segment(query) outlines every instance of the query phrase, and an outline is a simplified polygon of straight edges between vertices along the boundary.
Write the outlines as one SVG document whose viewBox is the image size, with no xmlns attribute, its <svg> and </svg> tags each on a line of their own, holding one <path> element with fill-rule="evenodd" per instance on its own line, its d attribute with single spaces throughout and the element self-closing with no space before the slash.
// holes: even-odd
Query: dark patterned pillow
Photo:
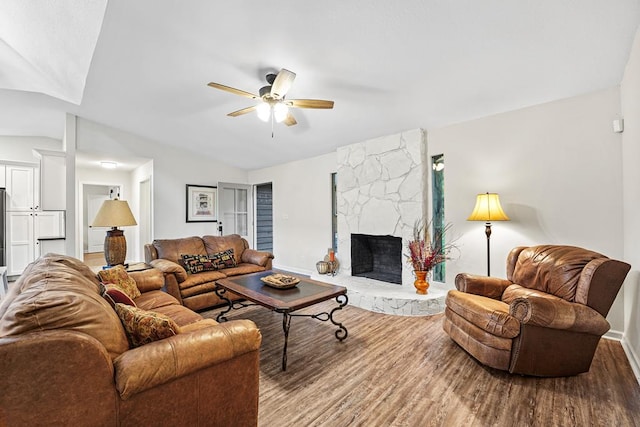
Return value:
<svg viewBox="0 0 640 427">
<path fill-rule="evenodd" d="M 115 310 L 119 317 L 124 328 L 131 347 L 137 347 L 155 341 L 170 337 L 179 333 L 179 327 L 171 318 L 163 314 L 146 310 L 120 303 L 115 303 Z"/>
<path fill-rule="evenodd" d="M 130 277 L 122 264 L 108 269 L 99 271 L 98 274 L 100 281 L 105 284 L 110 284 L 114 285 L 122 290 L 132 299 L 138 298 L 141 294 L 134 279 Z"/>
<path fill-rule="evenodd" d="M 181 255 L 184 267 L 189 274 L 194 274 L 205 271 L 210 271 L 217 270 L 217 268 L 207 255 Z"/>
<path fill-rule="evenodd" d="M 218 252 L 208 256 L 212 263 L 217 266 L 216 270 L 217 269 L 229 268 L 237 266 L 237 263 L 234 256 L 234 251 L 232 248 L 224 251 Z"/>
</svg>

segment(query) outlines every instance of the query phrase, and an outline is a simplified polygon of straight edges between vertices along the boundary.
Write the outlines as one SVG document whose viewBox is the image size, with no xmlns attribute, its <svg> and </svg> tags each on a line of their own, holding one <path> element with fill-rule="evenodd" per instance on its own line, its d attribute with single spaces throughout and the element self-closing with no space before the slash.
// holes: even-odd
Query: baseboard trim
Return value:
<svg viewBox="0 0 640 427">
<path fill-rule="evenodd" d="M 313 275 L 313 271 L 311 270 L 302 269 L 294 267 L 286 266 L 277 264 L 273 264 L 273 268 L 278 270 L 282 270 L 298 274 L 307 276 L 311 276 L 312 273 Z"/>
<path fill-rule="evenodd" d="M 621 338 L 621 344 L 633 371 L 637 381 L 640 385 L 640 359 L 633 349 L 627 341 L 626 337 Z"/>
<path fill-rule="evenodd" d="M 622 341 L 624 335 L 622 332 L 615 330 L 609 330 L 608 332 L 604 334 L 604 338 L 610 339 L 618 341 Z"/>
</svg>

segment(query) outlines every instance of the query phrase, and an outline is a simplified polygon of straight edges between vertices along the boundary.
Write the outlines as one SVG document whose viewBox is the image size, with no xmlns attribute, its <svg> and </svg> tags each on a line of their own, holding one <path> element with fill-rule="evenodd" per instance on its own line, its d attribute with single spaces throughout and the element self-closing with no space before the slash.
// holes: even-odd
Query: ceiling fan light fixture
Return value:
<svg viewBox="0 0 640 427">
<path fill-rule="evenodd" d="M 263 102 L 257 106 L 256 111 L 258 118 L 266 123 L 269 120 L 271 109 L 270 105 L 265 102 Z"/>
<path fill-rule="evenodd" d="M 277 123 L 281 123 L 287 117 L 288 113 L 288 108 L 285 104 L 281 103 L 276 103 L 273 107 L 274 118 Z"/>
</svg>

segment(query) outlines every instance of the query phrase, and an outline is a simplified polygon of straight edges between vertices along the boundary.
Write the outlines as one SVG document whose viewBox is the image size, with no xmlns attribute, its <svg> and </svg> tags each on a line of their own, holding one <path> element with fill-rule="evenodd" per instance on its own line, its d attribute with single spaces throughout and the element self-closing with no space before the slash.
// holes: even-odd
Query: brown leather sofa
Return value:
<svg viewBox="0 0 640 427">
<path fill-rule="evenodd" d="M 448 291 L 443 327 L 452 339 L 481 363 L 497 369 L 533 376 L 568 376 L 588 371 L 601 336 L 611 328 L 605 318 L 630 268 L 628 264 L 585 249 L 569 246 L 542 245 L 530 247 L 515 247 L 507 258 L 507 279 L 463 274 L 457 275 L 455 283 L 457 290 Z"/>
<path fill-rule="evenodd" d="M 225 236 L 210 236 L 155 240 L 150 244 L 145 244 L 145 259 L 146 263 L 162 271 L 165 275 L 166 291 L 178 300 L 183 305 L 196 311 L 218 306 L 224 303 L 215 293 L 215 281 L 226 277 L 263 271 L 271 269 L 273 256 L 270 252 L 260 251 L 250 249 L 247 240 L 236 234 Z M 182 255 L 212 255 L 232 248 L 238 266 L 214 271 L 205 271 L 193 274 L 186 273 L 182 260 Z"/>
<path fill-rule="evenodd" d="M 160 289 L 163 285 L 163 273 L 154 269 L 131 274 L 142 294 L 135 301 L 137 307 L 162 313 L 172 318 L 179 326 L 179 334 L 131 349 L 120 319 L 112 307 L 100 294 L 100 285 L 95 275 L 86 265 L 71 257 L 48 254 L 29 265 L 0 303 L 0 425 L 15 426 L 55 425 L 78 426 L 210 425 L 257 426 L 260 332 L 250 320 L 237 320 L 219 324 L 188 309 Z"/>
</svg>

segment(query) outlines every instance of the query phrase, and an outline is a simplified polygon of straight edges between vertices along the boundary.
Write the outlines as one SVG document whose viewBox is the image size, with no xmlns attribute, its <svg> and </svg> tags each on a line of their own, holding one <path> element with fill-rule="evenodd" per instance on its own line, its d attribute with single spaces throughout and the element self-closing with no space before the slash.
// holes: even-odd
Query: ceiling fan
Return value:
<svg viewBox="0 0 640 427">
<path fill-rule="evenodd" d="M 298 123 L 289 110 L 289 108 L 333 109 L 334 101 L 313 99 L 285 99 L 285 96 L 291 87 L 297 74 L 283 68 L 276 74 L 271 73 L 266 75 L 267 85 L 260 88 L 258 95 L 238 89 L 217 83 L 212 82 L 208 83 L 208 86 L 256 100 L 262 100 L 259 104 L 238 110 L 227 114 L 228 116 L 235 117 L 251 112 L 255 110 L 259 118 L 266 122 L 270 117 L 272 121 L 281 122 L 288 126 L 292 126 Z"/>
</svg>

